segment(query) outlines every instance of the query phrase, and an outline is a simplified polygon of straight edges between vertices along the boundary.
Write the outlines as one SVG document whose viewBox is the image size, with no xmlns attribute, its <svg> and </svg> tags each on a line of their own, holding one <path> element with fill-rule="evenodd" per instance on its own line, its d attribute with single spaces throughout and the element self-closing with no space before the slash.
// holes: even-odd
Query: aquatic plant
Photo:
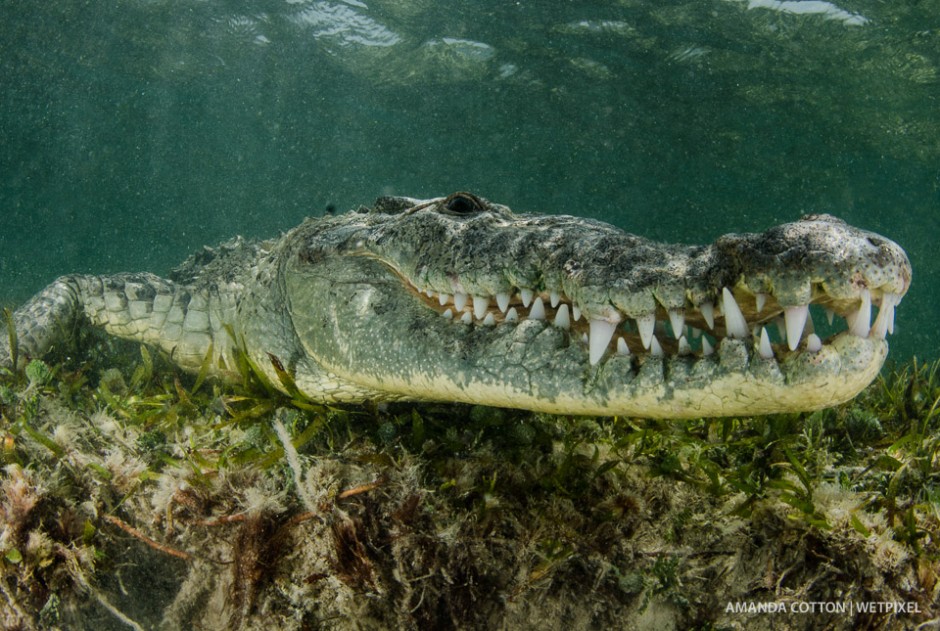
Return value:
<svg viewBox="0 0 940 631">
<path fill-rule="evenodd" d="M 100 346 L 100 339 L 86 355 L 36 363 L 0 375 L 0 618 L 6 628 L 192 628 L 348 628 L 360 623 L 380 628 L 445 628 L 502 625 L 521 628 L 612 627 L 761 628 L 767 619 L 725 613 L 726 602 L 738 600 L 898 601 L 916 603 L 921 613 L 870 614 L 863 624 L 900 627 L 924 621 L 935 610 L 940 587 L 938 451 L 940 447 L 940 363 L 896 366 L 850 404 L 810 414 L 672 422 L 625 418 L 562 417 L 463 405 L 391 405 L 345 409 L 311 405 L 289 387 L 292 377 L 276 357 L 269 358 L 288 395 L 274 388 L 244 354 L 237 354 L 243 385 L 229 389 L 204 377 L 180 375 L 160 356 L 134 345 Z M 812 623 L 847 629 L 860 620 L 822 613 Z"/>
</svg>

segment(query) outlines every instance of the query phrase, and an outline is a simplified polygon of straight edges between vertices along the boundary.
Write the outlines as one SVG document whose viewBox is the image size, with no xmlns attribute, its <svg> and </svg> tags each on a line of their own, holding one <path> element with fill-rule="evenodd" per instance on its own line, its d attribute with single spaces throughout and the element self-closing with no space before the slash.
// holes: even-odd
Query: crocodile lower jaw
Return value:
<svg viewBox="0 0 940 631">
<path fill-rule="evenodd" d="M 763 358 L 753 346 L 741 340 L 725 340 L 714 354 L 704 357 L 685 355 L 635 357 L 615 355 L 596 368 L 582 390 L 533 388 L 528 390 L 517 389 L 497 380 L 478 380 L 456 384 L 451 376 L 442 373 L 413 375 L 406 380 L 390 374 L 359 380 L 360 385 L 381 390 L 395 390 L 409 399 L 457 401 L 532 410 L 546 413 L 657 418 L 692 418 L 755 415 L 830 407 L 853 398 L 876 377 L 887 355 L 889 345 L 882 339 L 859 337 L 846 332 L 834 336 L 816 352 L 798 351 L 790 353 L 781 361 Z M 541 326 L 529 322 L 528 327 Z"/>
</svg>

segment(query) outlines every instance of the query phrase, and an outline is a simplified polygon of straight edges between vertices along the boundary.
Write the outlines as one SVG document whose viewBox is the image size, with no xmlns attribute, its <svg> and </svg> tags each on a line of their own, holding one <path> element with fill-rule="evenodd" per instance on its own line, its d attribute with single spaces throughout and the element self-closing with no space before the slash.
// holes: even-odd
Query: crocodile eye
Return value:
<svg viewBox="0 0 940 631">
<path fill-rule="evenodd" d="M 444 201 L 444 208 L 451 213 L 459 215 L 467 215 L 483 211 L 485 208 L 483 203 L 479 198 L 469 193 L 459 192 L 451 195 Z"/>
</svg>

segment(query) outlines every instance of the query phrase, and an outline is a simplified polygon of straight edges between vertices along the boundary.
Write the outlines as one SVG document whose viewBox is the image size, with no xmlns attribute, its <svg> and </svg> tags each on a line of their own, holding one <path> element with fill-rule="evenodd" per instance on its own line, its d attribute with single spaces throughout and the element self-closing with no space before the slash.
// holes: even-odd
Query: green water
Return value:
<svg viewBox="0 0 940 631">
<path fill-rule="evenodd" d="M 466 188 L 519 210 L 594 216 L 652 238 L 704 243 L 727 231 L 756 231 L 807 212 L 828 212 L 892 238 L 906 247 L 914 267 L 914 286 L 899 309 L 893 356 L 940 357 L 940 336 L 937 332 L 940 217 L 940 2 L 709 0 L 679 2 L 333 1 L 153 1 L 93 2 L 21 0 L 0 5 L 0 303 L 19 303 L 62 272 L 166 271 L 195 249 L 234 236 L 270 237 L 331 205 L 349 209 L 388 192 L 431 197 Z"/>
</svg>

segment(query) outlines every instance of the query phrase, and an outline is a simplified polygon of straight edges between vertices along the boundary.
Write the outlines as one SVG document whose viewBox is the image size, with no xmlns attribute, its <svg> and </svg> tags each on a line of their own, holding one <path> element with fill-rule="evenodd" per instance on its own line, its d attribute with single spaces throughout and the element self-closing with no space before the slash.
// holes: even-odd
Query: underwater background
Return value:
<svg viewBox="0 0 940 631">
<path fill-rule="evenodd" d="M 913 287 L 898 311 L 892 358 L 940 358 L 940 291 L 940 2 L 722 0 L 573 2 L 385 0 L 134 1 L 96 2 L 19 0 L 0 4 L 0 304 L 19 304 L 60 274 L 151 270 L 162 275 L 197 249 L 235 236 L 268 238 L 332 207 L 343 212 L 387 193 L 429 198 L 467 189 L 519 211 L 592 216 L 653 239 L 703 244 L 726 232 L 759 231 L 809 212 L 827 212 L 889 237 L 907 249 L 914 271 Z"/>
</svg>

